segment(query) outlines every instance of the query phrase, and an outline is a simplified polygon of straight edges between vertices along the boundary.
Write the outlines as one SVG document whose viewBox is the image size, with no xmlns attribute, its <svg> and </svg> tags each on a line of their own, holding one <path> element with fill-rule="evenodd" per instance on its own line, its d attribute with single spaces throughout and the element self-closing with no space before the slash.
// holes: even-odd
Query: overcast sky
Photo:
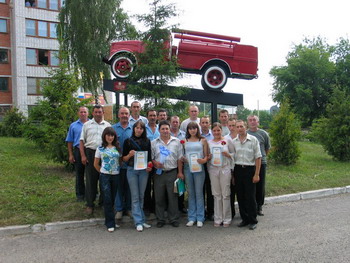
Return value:
<svg viewBox="0 0 350 263">
<path fill-rule="evenodd" d="M 346 0 L 335 0 L 331 1 L 321 0 L 296 0 L 292 1 L 274 0 L 210 0 L 166 0 L 162 3 L 175 3 L 180 15 L 174 21 L 180 24 L 180 28 L 184 29 L 241 37 L 241 43 L 258 47 L 259 57 L 259 78 L 250 81 L 246 80 L 229 79 L 224 89 L 225 92 L 240 93 L 244 95 L 244 107 L 251 109 L 269 109 L 274 103 L 271 97 L 273 80 L 269 75 L 270 69 L 274 66 L 280 66 L 285 64 L 285 59 L 293 44 L 299 44 L 306 37 L 311 38 L 319 36 L 327 39 L 327 43 L 334 44 L 340 37 L 348 38 L 350 19 L 349 11 Z M 152 0 L 123 0 L 122 8 L 130 15 L 147 13 L 149 9 L 148 3 Z M 190 85 L 194 88 L 201 88 L 200 76 L 187 74 L 186 79 L 179 80 L 177 84 L 185 84 Z"/>
</svg>

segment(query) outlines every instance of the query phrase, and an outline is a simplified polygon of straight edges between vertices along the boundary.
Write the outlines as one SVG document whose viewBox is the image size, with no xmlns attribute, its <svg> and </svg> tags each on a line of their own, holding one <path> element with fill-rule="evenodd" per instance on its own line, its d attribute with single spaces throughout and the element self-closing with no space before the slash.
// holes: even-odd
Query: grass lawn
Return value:
<svg viewBox="0 0 350 263">
<path fill-rule="evenodd" d="M 84 203 L 76 202 L 74 186 L 75 182 L 74 174 L 66 171 L 64 167 L 46 159 L 45 154 L 32 143 L 21 139 L 0 137 L 0 226 L 43 223 L 57 221 L 84 219 L 88 218 L 84 212 Z M 306 142 L 301 142 L 302 156 L 296 165 L 288 167 L 269 164 L 267 174 L 267 195 L 270 196 L 324 188 L 350 185 L 350 162 L 344 163 L 334 161 L 325 153 L 320 145 Z M 102 209 L 98 209 L 95 214 L 96 217 L 103 217 Z"/>
</svg>

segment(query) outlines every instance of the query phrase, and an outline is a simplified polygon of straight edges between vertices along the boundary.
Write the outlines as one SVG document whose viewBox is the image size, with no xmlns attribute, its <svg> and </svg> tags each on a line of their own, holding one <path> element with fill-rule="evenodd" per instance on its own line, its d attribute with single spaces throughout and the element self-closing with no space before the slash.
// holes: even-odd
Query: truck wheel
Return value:
<svg viewBox="0 0 350 263">
<path fill-rule="evenodd" d="M 214 65 L 207 67 L 204 71 L 202 75 L 202 79 L 201 83 L 203 88 L 206 89 L 212 89 L 219 90 L 223 89 L 226 84 L 227 80 L 227 74 L 225 70 L 222 66 Z"/>
<path fill-rule="evenodd" d="M 121 79 L 125 79 L 128 78 L 129 74 L 134 71 L 135 65 L 135 64 L 131 57 L 125 54 L 121 54 L 116 56 L 112 59 L 111 68 L 111 70 L 114 76 Z"/>
</svg>

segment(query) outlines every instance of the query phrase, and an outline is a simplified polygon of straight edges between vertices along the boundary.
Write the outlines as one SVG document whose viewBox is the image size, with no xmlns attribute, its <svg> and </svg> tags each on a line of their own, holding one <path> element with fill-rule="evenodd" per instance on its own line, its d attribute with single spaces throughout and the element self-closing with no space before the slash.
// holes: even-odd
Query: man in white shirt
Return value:
<svg viewBox="0 0 350 263">
<path fill-rule="evenodd" d="M 180 129 L 185 132 L 186 132 L 187 125 L 191 122 L 195 122 L 199 124 L 200 124 L 200 119 L 198 117 L 199 111 L 197 106 L 195 105 L 190 105 L 189 110 L 189 115 L 190 117 L 185 120 L 181 123 Z"/>
<path fill-rule="evenodd" d="M 182 157 L 182 147 L 180 140 L 170 135 L 170 125 L 168 121 L 161 121 L 159 124 L 160 137 L 151 142 L 152 152 L 152 161 L 154 166 L 157 170 L 154 179 L 154 189 L 156 205 L 157 227 L 163 227 L 165 224 L 165 216 L 164 214 L 166 206 L 166 198 L 168 201 L 167 211 L 170 224 L 174 227 L 178 227 L 179 225 L 178 195 L 174 191 L 174 183 L 177 178 L 184 179 Z"/>
<path fill-rule="evenodd" d="M 84 123 L 80 139 L 80 147 L 81 160 L 84 166 L 85 164 L 86 186 L 85 196 L 86 202 L 86 213 L 90 216 L 93 212 L 94 206 L 94 202 L 96 198 L 97 192 L 97 187 L 99 179 L 99 172 L 95 169 L 94 164 L 95 151 L 102 143 L 102 136 L 103 130 L 107 127 L 111 126 L 110 123 L 104 120 L 104 111 L 102 105 L 94 105 L 92 113 L 93 119 L 88 121 Z M 102 199 L 101 186 L 100 188 L 100 199 L 99 203 L 102 205 Z"/>
</svg>

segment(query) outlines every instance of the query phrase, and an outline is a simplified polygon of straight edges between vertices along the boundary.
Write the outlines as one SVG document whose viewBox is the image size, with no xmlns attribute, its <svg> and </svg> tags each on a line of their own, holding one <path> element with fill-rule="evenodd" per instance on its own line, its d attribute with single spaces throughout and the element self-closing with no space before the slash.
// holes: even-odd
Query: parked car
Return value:
<svg viewBox="0 0 350 263">
<path fill-rule="evenodd" d="M 239 44 L 241 38 L 215 34 L 185 30 L 178 30 L 171 34 L 170 40 L 164 42 L 164 48 L 169 49 L 169 53 L 176 57 L 181 69 L 187 73 L 198 74 L 202 75 L 201 84 L 204 89 L 221 90 L 226 84 L 228 78 L 251 79 L 257 78 L 258 62 L 258 52 L 257 47 Z M 111 44 L 109 57 L 104 61 L 111 65 L 111 70 L 114 76 L 120 80 L 126 80 L 131 72 L 134 71 L 137 65 L 137 54 L 145 51 L 143 42 L 139 40 L 133 40 L 129 41 L 123 41 L 115 42 Z M 172 39 L 179 39 L 177 47 L 171 45 Z"/>
</svg>

